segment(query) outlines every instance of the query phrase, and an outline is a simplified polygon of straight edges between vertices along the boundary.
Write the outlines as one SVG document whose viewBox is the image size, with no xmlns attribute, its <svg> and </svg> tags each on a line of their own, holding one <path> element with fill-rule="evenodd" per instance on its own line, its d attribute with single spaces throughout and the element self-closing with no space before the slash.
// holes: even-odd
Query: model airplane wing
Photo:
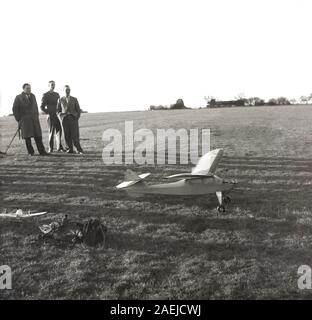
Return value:
<svg viewBox="0 0 312 320">
<path fill-rule="evenodd" d="M 188 179 L 205 178 L 211 176 L 213 176 L 215 172 L 219 162 L 223 154 L 223 150 L 221 149 L 216 149 L 207 153 L 200 158 L 196 166 L 192 171 L 192 173 L 185 173 L 175 174 L 167 177 L 165 177 L 170 179 L 173 178 L 181 178 Z"/>
<path fill-rule="evenodd" d="M 48 213 L 46 212 L 38 212 L 36 213 L 31 213 L 23 215 L 22 217 L 29 217 L 40 216 Z"/>
<path fill-rule="evenodd" d="M 12 218 L 17 217 L 16 213 L 0 213 L 0 217 L 8 217 Z"/>
<path fill-rule="evenodd" d="M 223 154 L 223 150 L 221 149 L 216 149 L 207 153 L 200 158 L 196 166 L 192 171 L 192 175 L 209 175 L 209 174 L 213 175 L 215 172 L 219 163 L 220 159 L 221 159 Z"/>
<path fill-rule="evenodd" d="M 146 173 L 138 175 L 138 174 L 133 171 L 129 169 L 127 169 L 125 175 L 125 181 L 117 185 L 116 188 L 119 189 L 126 188 L 135 184 L 141 181 L 150 175 L 150 173 Z"/>
<path fill-rule="evenodd" d="M 39 216 L 46 214 L 48 212 L 38 212 L 36 213 L 24 212 L 20 209 L 19 209 L 15 212 L 6 213 L 2 213 L 1 212 L 0 217 L 3 217 L 8 218 L 6 217 L 13 218 L 25 218 Z"/>
<path fill-rule="evenodd" d="M 206 178 L 214 175 L 197 174 L 187 173 L 179 173 L 181 174 L 176 174 L 165 177 L 168 179 L 176 178 L 191 179 L 202 178 Z"/>
</svg>

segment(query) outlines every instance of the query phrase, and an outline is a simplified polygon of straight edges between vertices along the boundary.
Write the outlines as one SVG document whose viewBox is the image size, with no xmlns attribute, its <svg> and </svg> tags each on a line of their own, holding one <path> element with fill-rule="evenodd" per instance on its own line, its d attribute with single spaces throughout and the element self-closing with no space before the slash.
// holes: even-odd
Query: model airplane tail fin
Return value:
<svg viewBox="0 0 312 320">
<path fill-rule="evenodd" d="M 133 181 L 140 180 L 140 179 L 139 175 L 135 172 L 129 169 L 127 169 L 125 173 L 125 175 L 124 180 L 127 181 Z"/>
<path fill-rule="evenodd" d="M 192 175 L 208 175 L 208 174 L 212 175 L 214 174 L 221 159 L 223 155 L 223 149 L 215 149 L 203 155 L 199 160 L 196 166 L 192 171 Z"/>
<path fill-rule="evenodd" d="M 137 173 L 129 169 L 127 169 L 125 175 L 125 181 L 121 183 L 116 186 L 117 189 L 121 189 L 129 187 L 141 181 L 150 175 L 150 173 L 146 173 L 138 175 Z"/>
</svg>

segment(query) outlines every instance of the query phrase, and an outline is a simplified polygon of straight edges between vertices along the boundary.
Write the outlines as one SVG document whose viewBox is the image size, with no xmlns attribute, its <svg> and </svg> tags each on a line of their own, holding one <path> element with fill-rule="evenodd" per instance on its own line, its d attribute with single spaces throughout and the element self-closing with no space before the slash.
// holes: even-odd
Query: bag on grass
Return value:
<svg viewBox="0 0 312 320">
<path fill-rule="evenodd" d="M 96 246 L 100 244 L 104 245 L 106 236 L 107 228 L 101 223 L 99 219 L 90 219 L 83 225 L 82 232 L 82 242 L 89 246 Z"/>
</svg>

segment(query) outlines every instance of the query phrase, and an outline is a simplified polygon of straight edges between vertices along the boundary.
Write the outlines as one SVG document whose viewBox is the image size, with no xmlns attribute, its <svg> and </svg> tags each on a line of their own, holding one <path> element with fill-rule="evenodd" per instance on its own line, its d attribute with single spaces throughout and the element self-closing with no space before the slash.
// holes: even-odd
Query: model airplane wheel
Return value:
<svg viewBox="0 0 312 320">
<path fill-rule="evenodd" d="M 225 207 L 222 205 L 221 205 L 217 207 L 218 211 L 218 212 L 223 213 L 225 212 Z"/>
<path fill-rule="evenodd" d="M 223 198 L 223 202 L 226 204 L 230 203 L 231 202 L 231 198 L 228 196 L 224 196 Z"/>
</svg>

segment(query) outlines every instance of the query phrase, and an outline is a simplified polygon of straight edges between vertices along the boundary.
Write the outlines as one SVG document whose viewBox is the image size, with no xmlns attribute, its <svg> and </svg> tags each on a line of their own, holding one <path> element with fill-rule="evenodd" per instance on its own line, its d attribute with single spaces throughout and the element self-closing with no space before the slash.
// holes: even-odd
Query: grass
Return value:
<svg viewBox="0 0 312 320">
<path fill-rule="evenodd" d="M 0 157 L 1 195 L 1 210 L 13 210 L 17 208 L 48 211 L 49 215 L 33 220 L 21 221 L 6 219 L 0 219 L 0 264 L 10 265 L 13 272 L 13 290 L 0 291 L 0 299 L 182 299 L 311 299 L 311 291 L 300 291 L 297 287 L 297 268 L 303 264 L 312 265 L 312 217 L 311 213 L 312 149 L 312 110 L 310 106 L 290 106 L 288 107 L 234 108 L 195 110 L 83 114 L 80 123 L 80 133 L 86 156 L 55 154 L 50 157 L 27 157 L 23 141 L 15 140 L 8 155 Z M 101 155 L 104 144 L 101 138 L 104 130 L 108 128 L 124 129 L 124 120 L 133 120 L 135 128 L 147 128 L 154 131 L 158 128 L 211 128 L 211 147 L 222 147 L 226 152 L 217 172 L 221 177 L 238 179 L 239 184 L 232 194 L 232 202 L 223 215 L 216 211 L 217 200 L 215 196 L 191 198 L 159 197 L 130 198 L 122 191 L 115 191 L 114 186 L 122 180 L 126 165 L 104 165 Z M 86 220 L 91 217 L 99 217 L 108 227 L 108 237 L 104 248 L 91 248 L 59 242 L 39 242 L 37 223 L 48 223 L 67 213 L 71 219 Z M 132 169 L 141 172 L 153 172 L 148 181 L 155 182 L 168 174 L 190 170 L 190 166 L 167 166 L 133 165 Z M 1 150 L 4 151 L 16 127 L 13 117 L 1 118 Z M 46 145 L 46 124 L 44 116 L 41 120 Z"/>
</svg>

